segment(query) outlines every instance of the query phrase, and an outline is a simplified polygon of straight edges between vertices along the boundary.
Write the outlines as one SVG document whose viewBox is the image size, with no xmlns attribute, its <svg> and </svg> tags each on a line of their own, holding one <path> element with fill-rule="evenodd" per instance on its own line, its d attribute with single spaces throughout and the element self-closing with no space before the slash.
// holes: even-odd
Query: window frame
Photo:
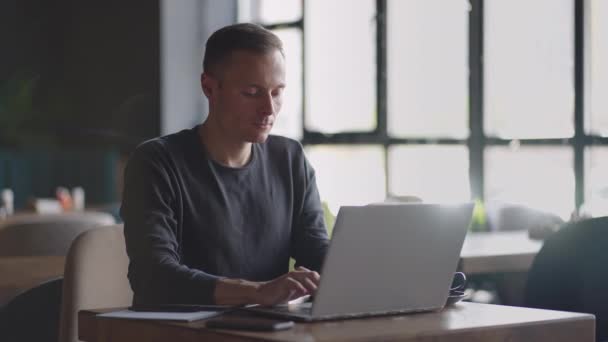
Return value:
<svg viewBox="0 0 608 342">
<path fill-rule="evenodd" d="M 366 132 L 349 132 L 330 134 L 308 130 L 305 125 L 306 120 L 306 100 L 302 104 L 302 128 L 303 132 L 301 141 L 304 146 L 317 145 L 378 145 L 383 147 L 386 177 L 385 193 L 389 194 L 389 168 L 388 149 L 394 145 L 466 145 L 469 153 L 469 180 L 471 189 L 471 200 L 484 200 L 485 192 L 484 152 L 487 146 L 506 146 L 517 140 L 520 146 L 569 146 L 573 149 L 575 185 L 575 210 L 579 210 L 585 199 L 585 151 L 588 147 L 608 145 L 608 138 L 586 133 L 584 128 L 585 112 L 585 59 L 587 31 L 585 14 L 590 0 L 572 0 L 574 8 L 574 108 L 573 117 L 575 129 L 574 137 L 568 138 L 532 139 L 506 139 L 486 135 L 484 131 L 484 69 L 483 65 L 484 37 L 484 0 L 470 0 L 468 39 L 469 89 L 469 137 L 464 139 L 442 138 L 401 138 L 389 136 L 387 114 L 387 60 L 386 56 L 387 30 L 386 20 L 387 0 L 376 0 L 376 39 L 377 125 L 376 129 Z M 302 0 L 302 18 L 296 21 L 272 24 L 262 26 L 271 30 L 289 28 L 298 28 L 301 32 L 303 41 L 302 56 L 302 71 L 305 75 L 307 66 L 305 58 L 306 46 L 304 17 L 306 2 Z M 306 98 L 306 77 L 302 77 L 303 100 Z"/>
</svg>

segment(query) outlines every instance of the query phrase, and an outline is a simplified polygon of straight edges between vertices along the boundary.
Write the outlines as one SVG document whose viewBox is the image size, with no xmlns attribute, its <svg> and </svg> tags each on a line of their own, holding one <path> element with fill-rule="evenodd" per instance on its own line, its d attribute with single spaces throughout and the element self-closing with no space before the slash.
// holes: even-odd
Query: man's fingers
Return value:
<svg viewBox="0 0 608 342">
<path fill-rule="evenodd" d="M 270 304 L 273 305 L 275 305 L 285 303 L 289 301 L 294 295 L 295 290 L 289 289 L 290 288 L 285 288 L 280 296 L 276 298 L 274 303 Z"/>
<path fill-rule="evenodd" d="M 314 281 L 309 278 L 305 278 L 304 283 L 309 292 L 309 294 L 314 294 L 316 291 L 318 287 L 318 285 L 313 282 Z"/>
<path fill-rule="evenodd" d="M 304 283 L 305 279 L 309 279 L 314 284 L 318 287 L 318 286 L 320 282 L 320 277 L 317 272 L 311 271 L 295 271 L 289 273 L 291 277 L 295 278 L 302 283 Z"/>
<path fill-rule="evenodd" d="M 318 272 L 314 271 L 312 271 L 302 266 L 300 266 L 295 269 L 297 271 L 310 273 L 315 280 L 315 283 L 319 284 L 318 283 L 320 280 L 320 276 Z"/>
<path fill-rule="evenodd" d="M 306 292 L 306 290 L 299 282 L 294 279 L 290 277 L 285 277 L 276 285 L 278 285 L 275 289 L 270 295 L 267 299 L 266 305 L 271 305 L 269 306 L 285 303 L 289 301 L 294 298 L 300 297 L 299 293 Z"/>
<path fill-rule="evenodd" d="M 278 303 L 285 303 L 291 300 L 302 296 L 307 294 L 308 290 L 299 282 L 295 279 L 288 277 L 286 279 L 286 283 L 284 288 L 285 290 L 285 296 L 281 296 L 281 298 Z"/>
<path fill-rule="evenodd" d="M 310 273 L 306 274 L 300 274 L 293 277 L 298 281 L 306 288 L 308 294 L 312 294 L 316 292 L 318 285 L 315 280 Z"/>
<path fill-rule="evenodd" d="M 308 294 L 313 295 L 315 294 L 319 285 L 320 276 L 317 272 L 311 271 L 304 267 L 299 267 L 293 271 L 285 274 L 265 284 L 261 302 L 264 305 L 275 305 L 281 303 L 285 303 L 296 298 L 298 298 Z"/>
<path fill-rule="evenodd" d="M 289 288 L 296 291 L 299 295 L 300 296 L 307 294 L 307 288 L 297 279 L 292 278 L 294 277 L 288 277 L 287 280 L 288 284 L 288 288 Z"/>
</svg>

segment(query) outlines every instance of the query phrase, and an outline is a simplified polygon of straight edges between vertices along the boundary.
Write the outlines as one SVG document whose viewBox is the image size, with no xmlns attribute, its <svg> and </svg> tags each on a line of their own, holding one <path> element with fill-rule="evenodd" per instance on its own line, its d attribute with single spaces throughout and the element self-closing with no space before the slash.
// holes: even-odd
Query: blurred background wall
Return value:
<svg viewBox="0 0 608 342">
<path fill-rule="evenodd" d="M 198 83 L 204 42 L 212 30 L 235 21 L 236 7 L 234 1 L 201 1 L 195 0 L 161 1 L 138 0 L 125 2 L 116 0 L 100 2 L 65 0 L 3 0 L 0 4 L 0 120 L 0 188 L 11 188 L 15 194 L 15 208 L 23 208 L 30 197 L 53 197 L 56 186 L 82 186 L 86 191 L 88 204 L 107 204 L 120 200 L 121 176 L 125 160 L 136 145 L 146 139 L 192 126 L 202 121 L 207 108 Z"/>
</svg>

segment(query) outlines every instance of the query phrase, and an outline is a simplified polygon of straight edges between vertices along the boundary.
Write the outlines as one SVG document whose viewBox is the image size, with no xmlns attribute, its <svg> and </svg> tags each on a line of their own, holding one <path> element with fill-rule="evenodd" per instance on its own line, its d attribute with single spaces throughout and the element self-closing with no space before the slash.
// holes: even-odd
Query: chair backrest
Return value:
<svg viewBox="0 0 608 342">
<path fill-rule="evenodd" d="M 60 333 L 60 342 L 71 342 L 78 341 L 77 329 L 78 325 L 77 315 L 79 310 L 101 308 L 130 306 L 133 295 L 127 276 L 129 260 L 126 251 L 122 225 L 101 227 L 90 230 L 82 234 L 73 242 L 66 259 L 63 288 Z"/>
<path fill-rule="evenodd" d="M 487 216 L 487 222 L 491 231 L 503 231 L 526 230 L 534 229 L 540 227 L 546 227 L 559 226 L 565 222 L 557 215 L 549 212 L 539 210 L 522 205 L 497 201 L 490 201 L 485 204 L 484 209 Z"/>
<path fill-rule="evenodd" d="M 58 338 L 59 323 L 62 286 L 62 278 L 60 277 L 42 283 L 21 293 L 9 301 L 4 307 L 0 307 L 0 339 L 4 342 L 33 341 L 42 342 L 56 342 Z"/>
<path fill-rule="evenodd" d="M 110 214 L 95 212 L 82 212 L 76 213 L 53 215 L 29 215 L 19 216 L 0 222 L 0 256 L 41 256 L 50 255 L 65 256 L 73 240 L 81 233 L 95 227 L 114 224 L 115 220 Z"/>
<path fill-rule="evenodd" d="M 547 239 L 537 255 L 529 272 L 524 302 L 526 306 L 547 309 L 590 313 L 596 315 L 596 336 L 598 341 L 608 339 L 608 292 L 606 288 L 608 284 L 608 254 L 606 250 L 608 243 L 608 217 L 601 217 L 567 224 Z"/>
</svg>

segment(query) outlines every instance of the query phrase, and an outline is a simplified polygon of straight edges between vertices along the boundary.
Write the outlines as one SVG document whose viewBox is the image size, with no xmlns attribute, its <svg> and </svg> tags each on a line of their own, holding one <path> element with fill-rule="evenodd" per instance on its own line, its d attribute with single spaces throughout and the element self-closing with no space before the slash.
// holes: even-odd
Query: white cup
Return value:
<svg viewBox="0 0 608 342">
<path fill-rule="evenodd" d="M 14 212 L 14 195 L 12 190 L 10 189 L 3 189 L 0 193 L 0 200 L 5 211 L 6 215 L 12 215 Z"/>
</svg>

